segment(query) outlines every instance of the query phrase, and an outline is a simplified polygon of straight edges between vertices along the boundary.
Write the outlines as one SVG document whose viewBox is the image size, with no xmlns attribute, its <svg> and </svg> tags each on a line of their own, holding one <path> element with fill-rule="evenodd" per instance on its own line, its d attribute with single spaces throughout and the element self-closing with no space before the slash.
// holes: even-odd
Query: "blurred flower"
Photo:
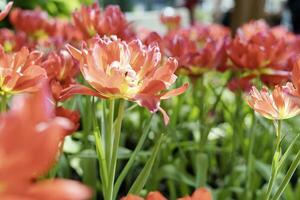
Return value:
<svg viewBox="0 0 300 200">
<path fill-rule="evenodd" d="M 13 4 L 13 2 L 10 2 L 5 6 L 4 11 L 3 9 L 0 13 L 0 21 L 2 21 L 8 14 L 11 9 L 11 8 Z"/>
<path fill-rule="evenodd" d="M 64 44 L 66 43 L 70 43 L 76 45 L 83 39 L 83 36 L 80 30 L 73 24 L 67 21 L 58 20 L 57 23 L 57 28 L 55 36 L 62 39 Z"/>
<path fill-rule="evenodd" d="M 49 18 L 47 13 L 39 9 L 33 10 L 23 10 L 19 8 L 14 8 L 16 9 L 13 9 L 9 17 L 11 22 L 15 28 L 16 30 L 25 32 L 30 38 L 31 40 L 38 41 L 47 40 L 49 36 L 53 36 L 56 32 L 56 22 L 53 18 Z"/>
<path fill-rule="evenodd" d="M 179 64 L 179 66 L 178 70 L 182 72 L 184 70 L 186 71 L 186 67 L 190 66 L 192 58 L 197 54 L 197 48 L 196 43 L 192 41 L 187 37 L 186 37 L 182 35 L 177 34 L 173 35 L 169 35 L 165 37 L 164 36 L 163 43 L 164 51 L 165 55 L 169 56 L 174 57 L 178 60 Z M 185 72 L 188 73 L 190 73 L 189 72 Z"/>
<path fill-rule="evenodd" d="M 121 200 L 145 200 L 143 198 L 135 195 L 130 194 L 125 197 L 121 198 Z"/>
<path fill-rule="evenodd" d="M 60 97 L 62 90 L 68 87 L 72 84 L 75 84 L 75 78 L 76 76 L 79 72 L 79 66 L 77 61 L 72 58 L 68 51 L 64 50 L 60 50 L 58 53 L 54 52 L 50 53 L 42 64 L 42 66 L 47 72 L 48 77 L 53 96 L 56 101 L 58 101 Z"/>
<path fill-rule="evenodd" d="M 146 200 L 168 200 L 159 192 L 150 192 L 145 199 Z M 144 198 L 141 198 L 141 197 L 129 194 L 128 196 L 121 198 L 121 200 L 144 200 Z"/>
<path fill-rule="evenodd" d="M 56 115 L 57 116 L 66 118 L 70 120 L 73 124 L 73 128 L 69 130 L 68 129 L 67 135 L 74 133 L 79 127 L 80 125 L 80 115 L 78 111 L 75 111 L 64 108 L 60 106 L 55 109 Z"/>
<path fill-rule="evenodd" d="M 49 100 L 50 98 L 46 88 L 34 94 L 25 94 L 17 96 L 13 99 L 11 111 L 0 116 L 0 153 L 1 157 L 0 162 L 0 178 L 1 182 L 0 199 L 30 199 L 34 200 L 43 199 L 49 200 L 55 199 L 59 200 L 72 199 L 76 199 L 80 200 L 87 199 L 92 195 L 89 189 L 74 181 L 60 179 L 48 181 L 37 181 L 38 178 L 48 172 L 56 161 L 60 143 L 68 130 L 72 129 L 72 125 L 67 119 L 60 117 L 55 117 L 53 104 Z"/>
<path fill-rule="evenodd" d="M 38 90 L 40 86 L 40 82 L 47 77 L 45 70 L 38 65 L 41 57 L 41 53 L 34 51 L 30 52 L 25 46 L 20 51 L 13 53 L 5 53 L 2 47 L 0 45 L 0 92 L 1 94 L 5 93 L 9 94 L 13 93 L 26 92 L 33 92 Z"/>
<path fill-rule="evenodd" d="M 177 30 L 179 28 L 180 28 L 181 19 L 180 15 L 177 15 L 174 9 L 170 7 L 168 7 L 164 9 L 160 16 L 160 21 L 167 27 L 168 31 Z"/>
<path fill-rule="evenodd" d="M 230 90 L 234 92 L 240 90 L 240 91 L 244 91 L 249 92 L 251 90 L 252 86 L 251 80 L 253 79 L 253 76 L 245 76 L 247 77 L 237 78 L 232 78 L 229 82 L 227 86 Z"/>
<path fill-rule="evenodd" d="M 295 60 L 292 72 L 292 81 L 297 90 L 298 95 L 300 96 L 300 57 L 296 60 Z"/>
<path fill-rule="evenodd" d="M 247 100 L 250 107 L 260 114 L 266 118 L 271 119 L 280 120 L 290 118 L 295 116 L 300 113 L 300 109 L 298 105 L 293 101 L 289 94 L 296 94 L 296 90 L 292 83 L 288 83 L 284 86 L 280 86 L 276 85 L 274 90 L 270 93 L 266 87 L 263 87 L 261 91 L 258 91 L 254 86 L 250 92 L 248 100 Z"/>
<path fill-rule="evenodd" d="M 135 38 L 135 34 L 132 30 L 127 21 L 124 14 L 120 10 L 119 6 L 113 6 L 111 5 L 107 6 L 103 12 L 101 10 L 97 3 L 95 3 L 89 7 L 83 6 L 78 10 L 73 13 L 73 19 L 76 26 L 81 32 L 86 40 L 98 34 L 101 36 L 107 35 L 105 36 L 115 35 L 124 40 L 130 40 Z"/>
<path fill-rule="evenodd" d="M 245 76 L 254 75 L 254 77 L 259 77 L 263 81 L 268 84 L 272 85 L 279 84 L 288 80 L 289 72 L 288 60 L 292 54 L 289 50 L 289 43 L 282 37 L 277 32 L 277 35 L 273 34 L 272 29 L 263 21 L 252 21 L 238 29 L 237 33 L 235 37 L 227 49 L 227 53 L 229 57 L 233 64 L 233 68 L 243 72 Z"/>
<path fill-rule="evenodd" d="M 31 50 L 31 47 L 29 43 L 27 41 L 26 34 L 23 32 L 15 32 L 9 29 L 3 28 L 1 29 L 0 30 L 0 44 L 2 45 L 5 52 L 11 52 L 18 51 L 24 46 L 26 46 L 30 48 Z"/>
<path fill-rule="evenodd" d="M 213 199 L 211 194 L 208 189 L 204 188 L 200 188 L 196 190 L 191 196 L 187 196 L 182 198 L 177 199 L 179 200 L 211 200 Z"/>
<path fill-rule="evenodd" d="M 90 38 L 94 36 L 100 28 L 99 22 L 101 17 L 101 12 L 99 7 L 98 4 L 94 3 L 92 6 L 88 7 L 86 6 L 82 6 L 80 10 L 76 10 L 72 15 L 75 25 L 81 32 L 85 38 Z"/>
<path fill-rule="evenodd" d="M 191 196 L 181 197 L 183 198 L 178 198 L 178 200 L 212 200 L 212 196 L 208 189 L 204 188 L 198 188 Z M 146 200 L 166 200 L 166 198 L 159 192 L 150 192 L 145 199 Z M 129 194 L 128 196 L 122 198 L 121 200 L 144 200 L 144 198 L 141 198 L 141 197 Z"/>
<path fill-rule="evenodd" d="M 180 73 L 192 76 L 199 76 L 204 72 L 211 69 L 218 70 L 224 69 L 227 61 L 226 48 L 229 42 L 230 38 L 230 33 L 228 29 L 224 27 L 219 25 L 212 24 L 210 25 L 196 25 L 189 28 L 179 30 L 175 32 L 175 31 L 167 35 L 163 39 L 163 47 L 164 53 L 168 56 L 174 56 L 179 60 L 179 64 L 178 73 Z"/>
<path fill-rule="evenodd" d="M 187 89 L 188 85 L 186 83 L 181 87 L 164 93 L 163 91 L 169 88 L 175 81 L 177 77 L 174 74 L 177 67 L 177 61 L 173 58 L 169 58 L 161 67 L 161 55 L 158 46 L 154 45 L 146 47 L 142 44 L 140 40 L 133 40 L 129 44 L 116 38 L 94 38 L 95 41 L 88 46 L 84 45 L 81 51 L 69 45 L 68 48 L 73 57 L 80 61 L 80 69 L 85 79 L 96 91 L 91 90 L 85 87 L 76 85 L 67 89 L 64 94 L 65 98 L 74 94 L 81 94 L 96 95 L 105 98 L 122 98 L 127 100 L 136 102 L 140 105 L 148 108 L 151 112 L 155 112 L 159 110 L 163 113 L 165 122 L 168 123 L 168 118 L 165 112 L 160 106 L 160 100 L 166 99 L 181 94 Z"/>
<path fill-rule="evenodd" d="M 296 89 L 297 90 L 293 93 L 289 92 L 288 94 L 290 98 L 292 98 L 295 103 L 299 106 L 300 106 L 300 57 L 299 57 L 295 59 L 294 62 L 293 68 L 291 76 L 292 82 Z"/>
</svg>

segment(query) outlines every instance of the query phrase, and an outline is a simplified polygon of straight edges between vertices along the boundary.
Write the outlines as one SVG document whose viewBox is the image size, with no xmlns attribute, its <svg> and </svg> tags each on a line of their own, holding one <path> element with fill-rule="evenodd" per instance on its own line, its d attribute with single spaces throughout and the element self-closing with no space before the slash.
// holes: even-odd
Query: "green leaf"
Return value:
<svg viewBox="0 0 300 200">
<path fill-rule="evenodd" d="M 279 199 L 281 195 L 284 191 L 288 184 L 292 176 L 299 165 L 300 163 L 300 150 L 297 154 L 290 167 L 284 178 L 276 192 L 273 198 L 271 199 L 273 200 L 277 200 Z"/>
<path fill-rule="evenodd" d="M 161 134 L 154 147 L 151 156 L 144 167 L 135 181 L 129 191 L 130 194 L 139 194 L 139 193 L 143 188 L 144 187 L 149 176 L 160 148 L 162 141 L 164 137 L 164 134 Z"/>
</svg>

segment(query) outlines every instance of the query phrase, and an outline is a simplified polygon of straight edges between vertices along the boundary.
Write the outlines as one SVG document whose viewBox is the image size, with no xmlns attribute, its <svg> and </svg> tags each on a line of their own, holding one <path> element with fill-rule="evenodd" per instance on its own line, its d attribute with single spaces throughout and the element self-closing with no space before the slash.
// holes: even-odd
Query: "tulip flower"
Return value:
<svg viewBox="0 0 300 200">
<path fill-rule="evenodd" d="M 50 53 L 46 58 L 44 62 L 41 64 L 43 68 L 47 71 L 47 75 L 49 80 L 50 87 L 52 91 L 53 96 L 56 101 L 58 101 L 60 97 L 62 90 L 68 87 L 72 84 L 75 84 L 75 78 L 78 73 L 79 73 L 79 69 L 78 62 L 72 58 L 72 56 L 66 50 L 62 50 L 57 53 L 55 52 Z"/>
<path fill-rule="evenodd" d="M 38 40 L 42 40 L 47 39 L 48 36 L 52 36 L 55 35 L 56 31 L 56 22 L 53 18 L 49 18 L 47 13 L 38 9 L 34 10 L 23 10 L 19 8 L 15 8 L 17 9 L 13 9 L 9 17 L 11 22 L 15 28 L 17 30 L 25 32 L 29 37 L 30 35 L 31 39 Z"/>
<path fill-rule="evenodd" d="M 179 64 L 178 73 L 193 76 L 198 76 L 202 74 L 206 71 L 211 69 L 216 70 L 223 69 L 226 64 L 227 58 L 225 48 L 228 44 L 230 37 L 230 33 L 227 28 L 217 25 L 211 24 L 213 25 L 196 25 L 189 28 L 179 30 L 171 33 L 167 35 L 163 38 L 163 49 L 164 53 L 168 56 L 174 56 L 179 60 Z"/>
<path fill-rule="evenodd" d="M 175 82 L 176 78 L 175 72 L 177 67 L 177 61 L 173 58 L 169 58 L 165 63 L 161 64 L 161 54 L 157 45 L 148 46 L 148 47 L 142 45 L 141 41 L 135 40 L 127 43 L 116 38 L 101 38 L 97 37 L 93 43 L 87 46 L 85 45 L 79 50 L 69 45 L 67 47 L 72 56 L 80 62 L 80 69 L 85 79 L 94 89 L 94 90 L 78 85 L 71 86 L 69 89 L 67 88 L 62 98 L 66 98 L 74 94 L 83 94 L 99 96 L 99 97 L 113 99 L 121 98 L 127 100 L 136 102 L 141 106 L 148 108 L 152 112 L 161 111 L 164 116 L 165 123 L 168 123 L 168 117 L 164 110 L 160 107 L 160 101 L 181 94 L 187 89 L 188 85 L 184 84 L 182 87 L 165 92 L 162 92 L 167 89 Z"/>
<path fill-rule="evenodd" d="M 284 86 L 275 86 L 275 89 L 270 93 L 267 88 L 263 87 L 261 91 L 258 91 L 254 86 L 252 89 L 249 96 L 248 101 L 249 106 L 257 112 L 266 118 L 274 120 L 278 120 L 287 119 L 295 116 L 300 113 L 300 109 L 298 105 L 293 101 L 289 94 L 296 94 L 296 90 L 292 83 L 288 83 Z"/>
<path fill-rule="evenodd" d="M 161 23 L 162 23 L 167 26 L 168 31 L 172 31 L 178 29 L 180 26 L 181 20 L 181 16 L 176 14 L 175 10 L 172 8 L 168 7 L 161 13 L 160 18 Z"/>
<path fill-rule="evenodd" d="M 5 53 L 2 47 L 0 45 L 0 92 L 2 95 L 13 94 L 23 92 L 34 92 L 40 89 L 40 82 L 47 77 L 45 70 L 39 66 L 40 59 L 41 57 L 41 53 L 37 51 L 30 52 L 25 46 L 20 51 L 13 53 Z"/>
<path fill-rule="evenodd" d="M 212 200 L 212 196 L 210 192 L 205 188 L 200 188 L 196 190 L 191 196 L 187 196 L 182 198 L 177 199 L 179 200 Z"/>
<path fill-rule="evenodd" d="M 103 12 L 98 5 L 99 4 L 94 3 L 93 5 L 88 7 L 82 6 L 80 10 L 75 11 L 73 14 L 73 18 L 75 25 L 80 31 L 85 39 L 89 39 L 98 34 L 102 36 L 107 35 L 107 36 L 114 35 L 125 40 L 130 40 L 135 37 L 135 33 L 131 29 L 128 22 L 127 22 L 124 14 L 123 14 L 118 6 L 113 6 L 111 5 L 106 7 L 106 8 Z"/>
<path fill-rule="evenodd" d="M 48 180 L 38 181 L 38 178 L 48 172 L 56 161 L 61 142 L 67 131 L 73 128 L 69 120 L 61 117 L 55 117 L 54 108 L 48 92 L 46 88 L 34 94 L 23 94 L 14 98 L 12 104 L 11 111 L 4 113 L 0 116 L 0 153 L 1 157 L 0 174 L 1 186 L 0 195 L 0 199 L 25 199 L 36 200 L 40 199 L 53 200 L 51 199 L 64 200 L 70 199 L 79 200 L 83 200 L 88 199 L 91 195 L 90 190 L 81 184 L 74 181 L 61 179 Z"/>
<path fill-rule="evenodd" d="M 15 32 L 9 29 L 5 28 L 1 29 L 0 30 L 0 45 L 2 45 L 5 52 L 11 52 L 18 51 L 24 46 L 26 46 L 31 49 L 31 44 L 27 41 L 26 34 L 23 32 Z"/>
<path fill-rule="evenodd" d="M 246 77 L 247 76 L 259 77 L 264 82 L 270 85 L 280 84 L 288 80 L 289 72 L 289 68 L 288 64 L 289 58 L 294 54 L 289 51 L 290 43 L 284 38 L 280 34 L 278 30 L 273 30 L 263 21 L 253 21 L 246 24 L 239 28 L 235 37 L 232 41 L 227 50 L 228 55 L 233 64 L 233 68 L 244 73 Z"/>
<path fill-rule="evenodd" d="M 195 191 L 194 192 L 191 196 L 187 196 L 180 198 L 177 199 L 179 200 L 212 200 L 212 196 L 208 189 L 204 188 L 200 188 Z M 160 192 L 154 191 L 156 192 L 151 192 L 146 196 L 145 200 L 166 200 L 166 199 Z M 144 198 L 134 195 L 130 194 L 127 196 L 122 198 L 121 200 L 144 200 Z"/>
</svg>

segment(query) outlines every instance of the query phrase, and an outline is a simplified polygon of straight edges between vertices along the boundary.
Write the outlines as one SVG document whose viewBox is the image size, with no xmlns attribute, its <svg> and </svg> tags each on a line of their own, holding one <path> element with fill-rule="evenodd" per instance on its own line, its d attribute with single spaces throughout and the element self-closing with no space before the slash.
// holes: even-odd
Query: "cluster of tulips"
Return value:
<svg viewBox="0 0 300 200">
<path fill-rule="evenodd" d="M 274 186 L 279 174 L 297 141 L 298 135 L 285 152 L 280 145 L 284 137 L 282 133 L 282 120 L 296 116 L 300 113 L 300 47 L 300 38 L 283 27 L 270 27 L 262 20 L 249 22 L 238 29 L 234 37 L 229 28 L 216 24 L 198 24 L 188 27 L 180 27 L 180 17 L 161 14 L 161 21 L 168 31 L 163 35 L 146 30 L 137 30 L 128 22 L 118 6 L 109 6 L 103 9 L 97 4 L 82 7 L 72 13 L 72 19 L 66 20 L 50 17 L 42 10 L 23 10 L 19 8 L 12 8 L 11 1 L 0 14 L 0 21 L 7 16 L 14 29 L 0 28 L 0 92 L 1 102 L 0 131 L 0 200 L 39 199 L 83 200 L 102 196 L 106 200 L 121 198 L 125 200 L 140 200 L 144 195 L 146 200 L 162 200 L 167 199 L 159 192 L 160 188 L 151 188 L 157 192 L 143 190 L 151 176 L 151 171 L 154 167 L 161 147 L 181 120 L 178 116 L 185 102 L 184 94 L 190 90 L 200 123 L 197 152 L 196 167 L 194 193 L 178 199 L 187 200 L 213 200 L 213 194 L 206 184 L 208 157 L 205 150 L 211 130 L 215 123 L 213 119 L 223 93 L 227 88 L 243 101 L 243 95 L 251 108 L 264 117 L 273 120 L 276 132 L 276 147 L 272 162 L 271 175 L 267 186 L 260 199 L 279 199 L 300 162 L 300 152 L 296 155 L 281 184 L 276 189 Z M 150 128 L 154 122 L 150 116 L 136 145 L 127 162 L 118 168 L 122 136 L 122 122 L 139 106 L 144 107 L 152 113 L 160 112 L 164 123 L 157 126 L 162 133 L 154 133 L 155 142 L 145 163 L 126 193 L 119 193 L 147 138 Z M 96 175 L 99 176 L 99 185 L 92 187 L 85 186 L 79 181 L 57 178 L 57 163 L 64 150 L 64 141 L 76 132 L 82 133 L 79 140 L 95 149 L 97 161 Z M 204 104 L 206 91 L 204 77 L 212 71 L 221 74 L 226 74 L 226 81 L 220 92 L 216 91 L 209 108 Z M 260 90 L 253 86 L 262 84 L 266 85 Z M 255 198 L 246 192 L 247 199 Z M 81 113 L 75 109 L 75 105 L 79 105 Z M 237 108 L 235 117 L 239 118 L 239 109 Z M 234 128 L 239 129 L 239 121 Z"/>
</svg>

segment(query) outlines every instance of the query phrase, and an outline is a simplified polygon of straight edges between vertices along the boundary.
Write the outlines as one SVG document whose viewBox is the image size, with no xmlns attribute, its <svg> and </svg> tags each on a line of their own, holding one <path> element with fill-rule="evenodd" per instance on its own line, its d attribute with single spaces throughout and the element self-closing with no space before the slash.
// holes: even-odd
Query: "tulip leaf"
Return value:
<svg viewBox="0 0 300 200">
<path fill-rule="evenodd" d="M 161 134 L 154 147 L 150 158 L 149 158 L 144 167 L 131 187 L 129 191 L 130 194 L 139 194 L 139 193 L 143 188 L 150 174 L 151 170 L 153 166 L 159 151 L 162 141 L 164 137 L 164 134 Z"/>
</svg>

